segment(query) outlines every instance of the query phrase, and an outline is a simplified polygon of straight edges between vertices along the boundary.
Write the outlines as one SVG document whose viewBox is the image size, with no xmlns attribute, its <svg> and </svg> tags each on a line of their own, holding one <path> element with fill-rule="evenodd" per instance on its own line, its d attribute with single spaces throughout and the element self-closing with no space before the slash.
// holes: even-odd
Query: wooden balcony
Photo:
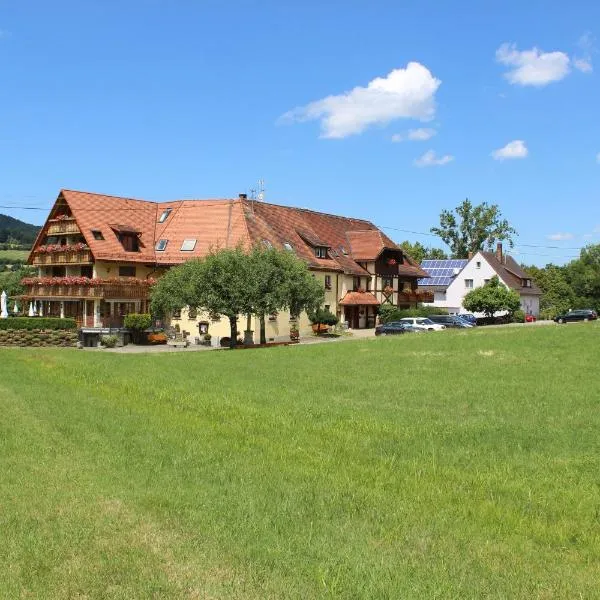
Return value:
<svg viewBox="0 0 600 600">
<path fill-rule="evenodd" d="M 93 260 L 90 250 L 80 250 L 82 251 L 68 252 L 42 253 L 34 253 L 33 262 L 34 265 L 56 265 L 91 264 Z"/>
<path fill-rule="evenodd" d="M 62 220 L 50 223 L 47 230 L 47 235 L 56 235 L 75 234 L 79 234 L 81 233 L 79 228 L 74 220 Z"/>
<path fill-rule="evenodd" d="M 131 300 L 147 300 L 149 297 L 149 289 L 146 285 L 110 283 L 104 283 L 96 285 L 45 285 L 35 284 L 26 286 L 27 291 L 25 295 L 32 298 L 48 300 L 78 299 Z"/>
<path fill-rule="evenodd" d="M 434 296 L 433 292 L 419 288 L 408 292 L 398 292 L 398 302 L 407 303 L 415 302 L 419 302 L 430 303 L 434 301 Z"/>
</svg>

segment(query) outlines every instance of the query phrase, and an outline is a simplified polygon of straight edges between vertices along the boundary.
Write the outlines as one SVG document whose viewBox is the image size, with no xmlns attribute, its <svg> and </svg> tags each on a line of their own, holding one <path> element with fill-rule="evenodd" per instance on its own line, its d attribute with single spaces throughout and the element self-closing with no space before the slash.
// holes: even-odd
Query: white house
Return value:
<svg viewBox="0 0 600 600">
<path fill-rule="evenodd" d="M 539 316 L 539 299 L 542 292 L 533 283 L 530 275 L 523 271 L 512 257 L 503 253 L 502 243 L 498 243 L 496 253 L 480 251 L 469 259 L 435 260 L 424 260 L 421 266 L 429 273 L 430 277 L 419 280 L 418 284 L 421 288 L 430 290 L 434 292 L 434 302 L 430 305 L 442 308 L 446 308 L 451 314 L 467 312 L 462 306 L 463 299 L 468 292 L 475 288 L 485 285 L 492 277 L 497 276 L 506 287 L 515 290 L 521 297 L 521 309 L 527 314 Z"/>
</svg>

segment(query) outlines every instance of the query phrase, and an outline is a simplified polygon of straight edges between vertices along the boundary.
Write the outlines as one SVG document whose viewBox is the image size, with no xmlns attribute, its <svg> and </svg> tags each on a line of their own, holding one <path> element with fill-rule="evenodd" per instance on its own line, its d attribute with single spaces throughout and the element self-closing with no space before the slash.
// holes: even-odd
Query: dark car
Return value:
<svg viewBox="0 0 600 600">
<path fill-rule="evenodd" d="M 458 316 L 454 315 L 431 315 L 427 317 L 435 323 L 444 325 L 448 328 L 471 328 L 473 325 Z"/>
<path fill-rule="evenodd" d="M 471 324 L 474 326 L 477 324 L 477 319 L 474 314 L 468 313 L 462 313 L 457 315 L 455 315 L 462 319 Z"/>
<path fill-rule="evenodd" d="M 407 333 L 408 327 L 404 324 L 397 322 L 390 322 L 377 326 L 375 330 L 375 336 L 384 335 L 394 335 Z"/>
<path fill-rule="evenodd" d="M 596 320 L 598 317 L 597 312 L 591 309 L 575 309 L 577 310 L 572 310 L 564 314 L 559 315 L 554 318 L 554 321 L 558 323 L 563 323 L 577 321 L 581 321 Z"/>
</svg>

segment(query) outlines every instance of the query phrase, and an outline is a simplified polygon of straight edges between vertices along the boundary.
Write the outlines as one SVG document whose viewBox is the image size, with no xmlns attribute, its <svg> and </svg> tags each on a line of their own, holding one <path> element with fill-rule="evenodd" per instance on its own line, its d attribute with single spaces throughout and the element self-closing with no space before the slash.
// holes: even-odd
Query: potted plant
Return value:
<svg viewBox="0 0 600 600">
<path fill-rule="evenodd" d="M 207 333 L 203 335 L 203 345 L 208 346 L 210 346 L 212 337 L 211 334 Z"/>
<path fill-rule="evenodd" d="M 297 324 L 293 323 L 290 328 L 290 340 L 293 342 L 298 342 L 299 340 L 299 330 Z"/>
<path fill-rule="evenodd" d="M 309 317 L 312 327 L 314 333 L 318 334 L 327 332 L 330 326 L 336 325 L 338 321 L 338 318 L 328 310 L 319 308 L 313 313 Z"/>
</svg>

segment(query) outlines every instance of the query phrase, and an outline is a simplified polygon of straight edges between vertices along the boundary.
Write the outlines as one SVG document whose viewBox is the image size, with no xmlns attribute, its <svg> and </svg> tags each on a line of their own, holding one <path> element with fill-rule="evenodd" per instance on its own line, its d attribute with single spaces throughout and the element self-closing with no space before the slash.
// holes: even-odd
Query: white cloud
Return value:
<svg viewBox="0 0 600 600">
<path fill-rule="evenodd" d="M 437 158 L 435 151 L 430 150 L 425 152 L 422 156 L 414 161 L 414 165 L 418 167 L 438 166 L 447 164 L 455 159 L 450 155 L 445 155 Z"/>
<path fill-rule="evenodd" d="M 581 51 L 581 57 L 574 57 L 573 61 L 574 67 L 585 73 L 589 73 L 593 71 L 592 58 L 592 54 L 596 52 L 595 44 L 595 40 L 591 34 L 588 32 L 581 36 L 578 42 L 578 45 Z"/>
<path fill-rule="evenodd" d="M 528 150 L 524 141 L 522 140 L 513 140 L 507 144 L 502 148 L 496 150 L 491 153 L 492 157 L 496 160 L 515 159 L 521 159 L 528 156 Z"/>
<path fill-rule="evenodd" d="M 430 139 L 437 134 L 437 130 L 430 128 L 419 128 L 417 129 L 411 129 L 407 132 L 402 134 L 394 134 L 391 138 L 393 142 L 412 141 L 425 141 Z"/>
<path fill-rule="evenodd" d="M 375 78 L 364 87 L 357 87 L 342 94 L 329 96 L 290 111 L 279 119 L 287 122 L 321 120 L 322 138 L 341 138 L 361 133 L 368 127 L 375 124 L 384 124 L 399 118 L 408 118 L 426 121 L 432 119 L 435 113 L 435 94 L 441 83 L 426 67 L 416 62 L 409 62 L 406 67 L 393 70 L 385 77 Z"/>
<path fill-rule="evenodd" d="M 546 53 L 535 47 L 530 50 L 518 51 L 516 44 L 503 43 L 496 52 L 496 58 L 497 62 L 513 68 L 504 75 L 511 84 L 541 86 L 560 80 L 567 76 L 570 70 L 570 58 L 566 53 L 558 51 Z"/>
<path fill-rule="evenodd" d="M 564 232 L 560 232 L 558 233 L 550 234 L 546 236 L 548 240 L 557 241 L 563 241 L 570 240 L 574 238 L 574 236 L 572 233 Z"/>
</svg>

